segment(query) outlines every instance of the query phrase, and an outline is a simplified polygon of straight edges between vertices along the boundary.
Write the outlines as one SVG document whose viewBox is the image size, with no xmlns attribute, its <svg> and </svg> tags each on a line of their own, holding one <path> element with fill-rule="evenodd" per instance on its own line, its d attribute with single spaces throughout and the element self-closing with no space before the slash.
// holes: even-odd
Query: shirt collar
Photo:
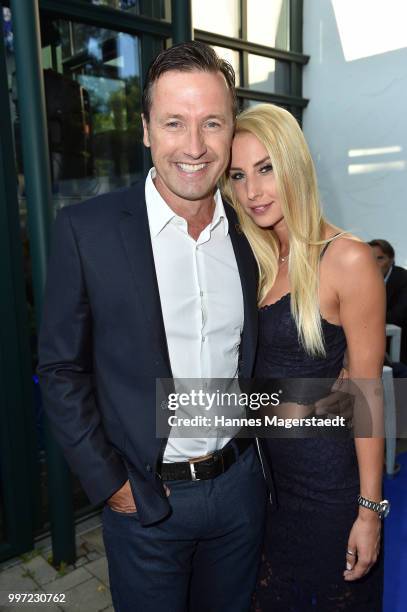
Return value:
<svg viewBox="0 0 407 612">
<path fill-rule="evenodd" d="M 214 197 L 215 203 L 215 208 L 212 221 L 209 227 L 210 230 L 214 229 L 219 223 L 223 222 L 223 228 L 225 237 L 228 235 L 229 227 L 228 219 L 225 212 L 224 206 L 221 195 L 220 191 L 217 187 Z"/>
<path fill-rule="evenodd" d="M 145 186 L 145 194 L 150 230 L 152 237 L 156 237 L 166 226 L 170 221 L 176 217 L 180 218 L 176 214 L 168 205 L 162 197 L 156 188 L 153 181 L 156 175 L 156 171 L 154 167 L 150 169 L 147 176 Z M 224 205 L 222 199 L 219 188 L 217 189 L 214 196 L 215 204 L 215 208 L 212 220 L 208 227 L 210 231 L 216 227 L 219 223 L 223 222 L 224 235 L 227 236 L 229 228 L 228 220 L 224 209 Z"/>
<path fill-rule="evenodd" d="M 150 230 L 152 237 L 156 237 L 163 229 L 176 215 L 173 210 L 169 207 L 156 188 L 153 181 L 156 173 L 155 168 L 151 168 L 146 178 L 145 193 L 146 203 Z"/>
<path fill-rule="evenodd" d="M 384 281 L 386 284 L 392 272 L 394 264 L 389 268 L 389 269 L 387 273 L 384 278 Z"/>
</svg>

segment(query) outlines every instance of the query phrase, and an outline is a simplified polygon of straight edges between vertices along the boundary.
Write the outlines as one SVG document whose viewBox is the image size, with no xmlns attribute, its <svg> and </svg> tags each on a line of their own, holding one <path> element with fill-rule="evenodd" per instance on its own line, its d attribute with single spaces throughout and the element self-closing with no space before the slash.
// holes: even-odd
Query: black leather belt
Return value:
<svg viewBox="0 0 407 612">
<path fill-rule="evenodd" d="M 211 479 L 216 477 L 225 472 L 236 462 L 238 456 L 239 456 L 253 444 L 253 439 L 235 438 L 220 450 L 203 457 L 199 457 L 185 462 L 165 463 L 161 463 L 159 469 L 159 473 L 163 481 L 180 480 L 191 480 L 193 481 Z"/>
</svg>

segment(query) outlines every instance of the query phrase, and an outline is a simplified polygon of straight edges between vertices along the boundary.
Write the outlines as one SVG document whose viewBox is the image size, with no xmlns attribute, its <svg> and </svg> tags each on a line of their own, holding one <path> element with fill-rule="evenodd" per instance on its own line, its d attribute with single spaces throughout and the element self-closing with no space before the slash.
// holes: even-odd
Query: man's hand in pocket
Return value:
<svg viewBox="0 0 407 612">
<path fill-rule="evenodd" d="M 113 511 L 124 513 L 134 513 L 138 511 L 135 504 L 133 495 L 131 489 L 129 480 L 127 480 L 124 485 L 109 498 L 106 502 Z M 164 484 L 164 487 L 167 497 L 170 495 L 170 490 L 168 486 Z"/>
<path fill-rule="evenodd" d="M 133 513 L 137 512 L 130 484 L 128 479 L 123 486 L 118 490 L 107 500 L 107 504 L 109 505 L 111 509 L 117 512 L 126 513 Z"/>
<path fill-rule="evenodd" d="M 348 370 L 343 368 L 338 378 L 332 387 L 331 392 L 329 395 L 317 401 L 314 406 L 316 416 L 327 417 L 334 417 L 338 416 L 343 417 L 350 422 L 353 419 L 355 399 L 354 394 L 348 392 L 354 388 L 350 384 Z"/>
</svg>

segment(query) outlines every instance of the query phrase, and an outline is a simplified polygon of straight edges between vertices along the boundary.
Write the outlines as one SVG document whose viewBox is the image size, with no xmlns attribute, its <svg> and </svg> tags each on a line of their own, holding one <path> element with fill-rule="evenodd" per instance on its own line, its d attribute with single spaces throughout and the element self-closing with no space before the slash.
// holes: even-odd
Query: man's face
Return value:
<svg viewBox="0 0 407 612">
<path fill-rule="evenodd" d="M 391 258 L 383 252 L 379 246 L 373 246 L 372 249 L 378 265 L 384 278 L 395 261 Z"/>
<path fill-rule="evenodd" d="M 182 204 L 212 198 L 216 183 L 228 164 L 234 125 L 231 96 L 222 73 L 168 71 L 154 83 L 151 94 L 152 100 L 149 124 L 143 117 L 144 137 L 144 144 L 151 148 L 152 159 L 157 173 L 155 185 L 168 204 Z"/>
</svg>

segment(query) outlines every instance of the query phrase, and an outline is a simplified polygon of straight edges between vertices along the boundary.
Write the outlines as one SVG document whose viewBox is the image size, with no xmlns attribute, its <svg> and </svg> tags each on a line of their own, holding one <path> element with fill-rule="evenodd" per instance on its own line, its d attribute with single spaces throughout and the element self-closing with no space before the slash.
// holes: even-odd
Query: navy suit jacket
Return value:
<svg viewBox="0 0 407 612">
<path fill-rule="evenodd" d="M 386 322 L 400 326 L 402 330 L 400 361 L 407 364 L 407 270 L 398 266 L 393 266 L 392 271 L 387 281 L 386 286 L 387 305 Z"/>
<path fill-rule="evenodd" d="M 157 470 L 166 440 L 156 438 L 156 378 L 172 378 L 154 263 L 144 192 L 144 181 L 131 187 L 64 208 L 58 213 L 54 228 L 39 345 L 39 375 L 44 406 L 56 436 L 72 469 L 78 476 L 92 503 L 100 503 L 108 498 L 129 479 L 141 523 L 147 525 L 159 521 L 170 512 L 170 506 Z M 239 376 L 247 378 L 252 375 L 257 342 L 257 267 L 247 240 L 240 230 L 235 212 L 230 205 L 225 204 L 231 239 L 240 275 L 244 299 L 244 320 L 239 359 Z"/>
</svg>

